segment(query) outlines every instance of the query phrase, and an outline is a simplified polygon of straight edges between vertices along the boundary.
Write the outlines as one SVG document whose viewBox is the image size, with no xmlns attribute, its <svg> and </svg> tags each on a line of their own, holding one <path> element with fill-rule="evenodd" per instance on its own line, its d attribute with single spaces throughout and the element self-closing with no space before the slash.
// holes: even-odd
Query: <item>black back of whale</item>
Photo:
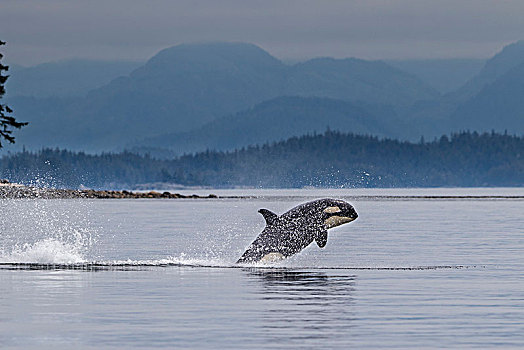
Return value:
<svg viewBox="0 0 524 350">
<path fill-rule="evenodd" d="M 288 257 L 297 253 L 315 241 L 321 249 L 326 245 L 328 233 L 325 220 L 334 215 L 341 215 L 340 212 L 336 213 L 326 213 L 324 210 L 329 207 L 339 207 L 342 213 L 354 219 L 358 216 L 352 206 L 348 203 L 340 200 L 330 199 L 321 199 L 300 205 L 288 211 L 280 216 L 266 209 L 259 210 L 266 220 L 266 226 L 259 236 L 253 242 L 239 259 L 236 263 L 250 263 L 259 261 L 268 254 L 273 253 L 278 253 Z"/>
</svg>

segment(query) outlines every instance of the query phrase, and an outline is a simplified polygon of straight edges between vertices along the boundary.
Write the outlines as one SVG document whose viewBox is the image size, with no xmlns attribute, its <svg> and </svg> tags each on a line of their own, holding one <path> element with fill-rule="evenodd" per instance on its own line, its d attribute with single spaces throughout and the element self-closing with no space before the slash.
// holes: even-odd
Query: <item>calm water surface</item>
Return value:
<svg viewBox="0 0 524 350">
<path fill-rule="evenodd" d="M 199 349 L 248 348 L 418 348 L 524 348 L 524 199 L 402 199 L 375 197 L 386 195 L 524 195 L 524 189 L 437 189 L 432 190 L 368 190 L 228 191 L 219 194 L 258 194 L 259 198 L 202 200 L 0 200 L 0 348 L 27 349 L 177 348 Z M 237 266 L 233 263 L 263 228 L 264 220 L 257 210 L 264 207 L 279 213 L 308 200 L 327 196 L 342 198 L 351 202 L 359 214 L 358 221 L 330 230 L 327 246 L 323 250 L 313 245 L 287 261 L 268 266 Z"/>
</svg>

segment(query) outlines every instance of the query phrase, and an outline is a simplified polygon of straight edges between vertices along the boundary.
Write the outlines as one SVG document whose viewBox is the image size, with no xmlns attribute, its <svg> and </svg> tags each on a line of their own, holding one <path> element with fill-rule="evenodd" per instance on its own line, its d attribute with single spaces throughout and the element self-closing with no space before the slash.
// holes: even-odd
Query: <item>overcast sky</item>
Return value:
<svg viewBox="0 0 524 350">
<path fill-rule="evenodd" d="M 322 56 L 380 59 L 414 58 L 489 57 L 507 44 L 524 38 L 524 0 L 318 0 L 264 0 L 260 1 L 238 0 L 187 0 L 0 0 L 0 39 L 8 42 L 8 46 L 2 48 L 7 63 L 26 65 L 71 58 L 146 60 L 163 48 L 186 42 L 239 41 L 255 43 L 281 59 L 293 60 Z"/>
</svg>

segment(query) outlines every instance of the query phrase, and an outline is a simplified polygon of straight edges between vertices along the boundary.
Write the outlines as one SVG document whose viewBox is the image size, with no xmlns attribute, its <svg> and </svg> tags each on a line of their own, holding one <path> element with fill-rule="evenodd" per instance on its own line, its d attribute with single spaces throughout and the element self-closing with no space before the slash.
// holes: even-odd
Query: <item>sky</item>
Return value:
<svg viewBox="0 0 524 350">
<path fill-rule="evenodd" d="M 256 44 L 278 58 L 291 61 L 323 56 L 374 59 L 475 58 L 487 58 L 499 51 L 503 46 L 524 38 L 524 0 L 270 0 L 255 1 L 245 0 L 0 0 L 0 39 L 9 43 L 1 49 L 5 56 L 4 63 L 29 66 L 45 62 L 77 58 L 111 60 L 145 61 L 162 49 L 182 43 L 221 41 L 248 42 Z"/>
</svg>

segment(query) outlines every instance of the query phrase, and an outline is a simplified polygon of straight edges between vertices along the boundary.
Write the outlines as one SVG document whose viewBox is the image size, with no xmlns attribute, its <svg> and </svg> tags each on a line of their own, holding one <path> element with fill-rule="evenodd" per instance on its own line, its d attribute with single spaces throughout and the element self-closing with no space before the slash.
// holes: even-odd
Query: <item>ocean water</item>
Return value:
<svg viewBox="0 0 524 350">
<path fill-rule="evenodd" d="M 302 190 L 242 190 L 222 191 L 200 190 L 200 194 L 254 195 L 250 198 L 162 200 L 0 200 L 0 349 L 103 349 L 107 348 L 254 349 L 441 348 L 524 348 L 524 198 L 524 189 L 490 189 Z M 280 213 L 309 200 L 324 197 L 337 197 L 351 202 L 359 214 L 357 221 L 330 230 L 327 246 L 322 250 L 314 244 L 290 259 L 270 265 L 238 266 L 233 263 L 264 227 L 264 219 L 256 211 L 262 207 Z"/>
</svg>

